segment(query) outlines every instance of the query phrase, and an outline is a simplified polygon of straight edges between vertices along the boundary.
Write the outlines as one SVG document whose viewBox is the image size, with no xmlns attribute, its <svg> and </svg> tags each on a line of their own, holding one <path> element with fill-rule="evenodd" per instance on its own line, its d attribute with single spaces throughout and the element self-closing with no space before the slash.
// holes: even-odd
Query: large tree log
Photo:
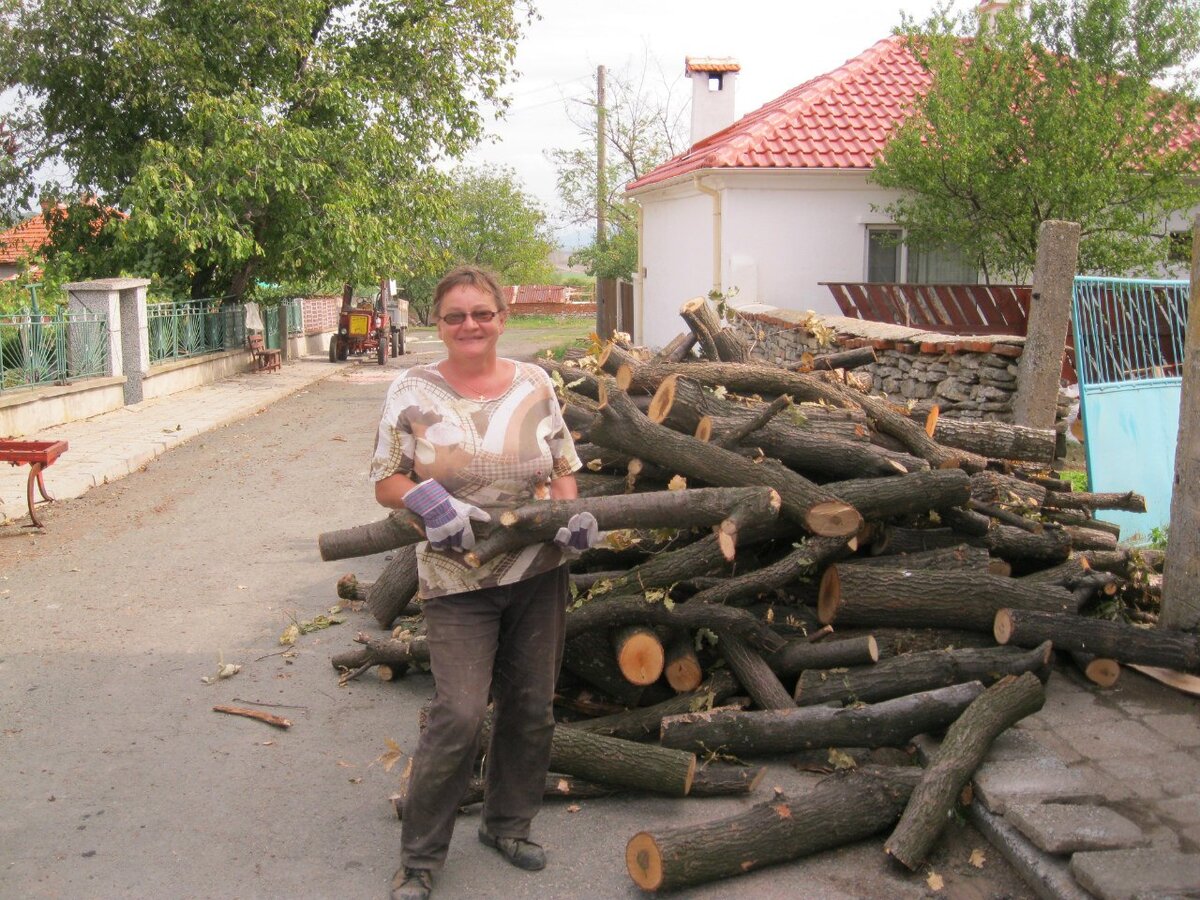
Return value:
<svg viewBox="0 0 1200 900">
<path fill-rule="evenodd" d="M 873 555 L 889 560 L 898 560 L 913 554 L 921 554 L 942 550 L 947 550 L 958 545 L 963 540 L 963 535 L 951 528 L 935 527 L 914 528 L 895 525 L 882 525 L 877 528 L 871 538 L 870 551 Z M 903 562 L 894 562 L 892 566 L 902 566 Z"/>
<path fill-rule="evenodd" d="M 888 556 L 856 557 L 841 561 L 842 566 L 867 566 L 880 568 L 933 569 L 943 570 L 956 569 L 987 571 L 993 574 L 1007 574 L 1007 565 L 1002 570 L 993 567 L 1002 561 L 993 559 L 985 548 L 961 543 L 950 547 Z M 876 547 L 873 541 L 872 550 Z"/>
<path fill-rule="evenodd" d="M 842 703 L 861 702 L 872 703 L 968 681 L 979 681 L 987 686 L 1006 676 L 1032 672 L 1043 682 L 1049 677 L 1053 662 L 1053 644 L 1046 642 L 1030 651 L 1011 648 L 940 650 L 894 657 L 874 665 L 848 669 L 819 670 L 809 669 L 801 673 L 794 694 L 796 705 L 807 706 L 837 701 Z"/>
<path fill-rule="evenodd" d="M 1050 639 L 1059 650 L 1079 651 L 1113 659 L 1126 664 L 1141 664 L 1196 674 L 1200 672 L 1200 636 L 1184 632 L 1176 632 L 1159 629 L 1150 630 L 1120 623 L 1069 615 L 1014 609 L 1000 609 L 995 616 L 994 635 L 998 643 L 1026 646 Z"/>
<path fill-rule="evenodd" d="M 1044 506 L 1062 509 L 1075 509 L 1094 510 L 1098 509 L 1119 510 L 1142 513 L 1147 510 L 1145 497 L 1132 491 L 1120 493 L 1073 492 L 1047 492 L 1044 501 Z"/>
<path fill-rule="evenodd" d="M 646 686 L 655 683 L 662 674 L 665 663 L 665 653 L 662 642 L 653 630 L 643 625 L 633 624 L 615 630 L 611 637 L 615 657 L 619 668 L 625 679 L 635 685 Z"/>
<path fill-rule="evenodd" d="M 743 442 L 761 448 L 765 455 L 778 459 L 802 474 L 816 478 L 835 479 L 903 474 L 905 467 L 869 444 L 837 437 L 796 423 L 786 415 L 773 419 L 752 432 Z M 672 378 L 662 382 L 646 414 L 650 419 L 687 434 L 696 434 L 703 424 L 710 433 L 721 439 L 752 424 L 766 407 L 762 404 L 747 406 L 719 400 L 701 390 L 700 386 L 687 378 Z"/>
<path fill-rule="evenodd" d="M 793 699 L 763 658 L 736 635 L 728 632 L 719 632 L 718 649 L 728 666 L 758 707 L 762 709 L 790 709 L 796 707 Z"/>
<path fill-rule="evenodd" d="M 818 618 L 823 624 L 917 627 L 946 627 L 990 631 L 997 611 L 1007 607 L 1074 613 L 1077 603 L 1070 592 L 1052 585 L 1029 585 L 1017 579 L 966 571 L 894 570 L 866 567 L 845 567 L 834 565 L 826 569 L 821 582 L 818 604 Z"/>
<path fill-rule="evenodd" d="M 1043 487 L 1019 478 L 989 470 L 975 473 L 971 476 L 971 498 L 983 503 L 1031 508 L 1039 508 L 1047 493 Z"/>
<path fill-rule="evenodd" d="M 832 371 L 838 369 L 853 369 L 868 365 L 877 361 L 877 356 L 873 347 L 867 346 L 815 356 L 809 353 L 803 354 L 799 364 L 793 367 L 794 371 L 802 372 L 817 371 Z"/>
<path fill-rule="evenodd" d="M 736 330 L 723 326 L 706 298 L 698 297 L 687 301 L 680 307 L 680 314 L 703 348 L 711 343 L 717 359 L 724 362 L 745 363 L 750 359 L 749 348 L 746 342 Z"/>
<path fill-rule="evenodd" d="M 635 885 L 647 891 L 670 890 L 737 875 L 860 840 L 890 827 L 898 818 L 911 791 L 911 783 L 896 777 L 858 771 L 828 777 L 796 801 L 778 798 L 757 805 L 742 813 L 701 825 L 689 825 L 635 834 L 626 847 L 626 864 Z"/>
<path fill-rule="evenodd" d="M 556 728 L 552 744 L 550 770 L 581 777 L 598 783 L 642 790 L 674 796 L 685 796 L 689 793 L 696 768 L 696 759 L 693 753 L 584 732 L 570 728 Z"/>
<path fill-rule="evenodd" d="M 925 859 L 953 810 L 962 789 L 970 779 L 997 736 L 1017 722 L 1041 709 L 1045 698 L 1043 684 L 1033 673 L 1026 673 L 1018 677 L 1007 678 L 992 686 L 973 702 L 949 728 L 946 737 L 928 765 L 918 786 L 914 789 L 899 823 L 885 844 L 886 852 L 913 871 Z"/>
<path fill-rule="evenodd" d="M 782 710 L 694 713 L 665 718 L 662 723 L 661 742 L 663 746 L 702 752 L 726 752 L 739 756 L 774 755 L 821 747 L 873 747 L 902 745 L 916 734 L 946 727 L 985 689 L 979 682 L 969 682 L 866 706 L 835 709 L 824 707 L 807 707 Z"/>
<path fill-rule="evenodd" d="M 1020 460 L 1050 464 L 1055 458 L 1057 435 L 1053 429 L 1040 429 L 993 421 L 967 420 L 938 416 L 932 435 L 933 439 L 946 446 L 969 451 L 977 455 L 994 459 Z"/>
<path fill-rule="evenodd" d="M 951 509 L 966 503 L 969 498 L 969 478 L 964 472 L 952 470 L 920 471 L 889 478 L 860 478 L 826 483 L 823 489 L 851 505 L 867 518 L 879 518 L 924 513 L 933 510 Z"/>
<path fill-rule="evenodd" d="M 1072 550 L 1071 536 L 1062 529 L 1046 529 L 1040 534 L 1035 534 L 1003 524 L 991 524 L 983 537 L 968 537 L 967 542 L 988 548 L 991 554 L 1018 565 L 1056 564 L 1068 558 Z"/>
<path fill-rule="evenodd" d="M 608 629 L 600 628 L 568 636 L 564 649 L 563 668 L 618 703 L 627 707 L 636 706 L 640 701 L 646 686 L 629 680 L 621 669 L 612 648 Z"/>
<path fill-rule="evenodd" d="M 929 437 L 922 427 L 880 399 L 857 393 L 841 385 L 830 384 L 810 375 L 795 373 L 766 364 L 701 362 L 674 365 L 652 362 L 633 370 L 625 368 L 618 373 L 617 385 L 627 391 L 654 391 L 670 374 L 682 374 L 702 384 L 725 387 L 736 392 L 764 395 L 790 394 L 794 400 L 822 401 L 840 406 L 857 406 L 863 410 L 875 429 L 896 438 L 913 454 L 926 460 L 934 468 L 960 467 L 970 471 L 981 471 L 987 461 L 975 454 L 942 446 Z"/>
<path fill-rule="evenodd" d="M 804 638 L 790 639 L 784 646 L 766 658 L 766 662 L 780 678 L 794 678 L 802 671 L 810 669 L 822 670 L 853 666 L 865 666 L 875 663 L 879 658 L 879 649 L 875 638 L 870 635 L 842 640 L 828 640 L 813 644 Z"/>
<path fill-rule="evenodd" d="M 601 406 L 601 419 L 592 427 L 592 437 L 596 442 L 632 453 L 712 485 L 735 486 L 761 485 L 776 488 L 782 500 L 782 513 L 811 532 L 825 536 L 842 536 L 856 533 L 862 523 L 861 516 L 850 506 L 808 480 L 777 463 L 756 464 L 733 452 L 709 445 L 653 423 L 635 408 L 624 393 L 618 391 L 609 396 Z"/>
<path fill-rule="evenodd" d="M 630 495 L 590 498 L 586 500 L 550 500 L 526 504 L 493 517 L 500 526 L 481 539 L 464 557 L 470 565 L 479 566 L 505 553 L 533 543 L 551 540 L 575 512 L 591 511 L 601 530 L 625 529 L 684 528 L 719 526 L 719 542 L 726 559 L 733 560 L 739 530 L 745 522 L 758 522 L 776 517 L 781 507 L 781 496 L 768 486 L 754 487 L 734 487 L 660 491 Z"/>
<path fill-rule="evenodd" d="M 415 546 L 399 548 L 393 555 L 367 593 L 367 604 L 370 611 L 382 627 L 390 628 L 395 620 L 401 616 L 415 614 L 420 606 L 415 602 L 418 588 L 418 576 Z"/>
<path fill-rule="evenodd" d="M 420 517 L 406 510 L 396 510 L 382 520 L 364 525 L 320 534 L 318 538 L 319 551 L 322 560 L 329 561 L 370 555 L 417 543 L 425 539 L 423 524 Z"/>
<path fill-rule="evenodd" d="M 664 604 L 631 599 L 596 599 L 570 611 L 566 619 L 567 640 L 598 627 L 608 629 L 633 624 L 657 625 L 692 630 L 700 628 L 733 633 L 755 646 L 772 652 L 784 642 L 752 614 L 741 609 L 694 602 L 678 603 L 669 608 Z"/>
</svg>

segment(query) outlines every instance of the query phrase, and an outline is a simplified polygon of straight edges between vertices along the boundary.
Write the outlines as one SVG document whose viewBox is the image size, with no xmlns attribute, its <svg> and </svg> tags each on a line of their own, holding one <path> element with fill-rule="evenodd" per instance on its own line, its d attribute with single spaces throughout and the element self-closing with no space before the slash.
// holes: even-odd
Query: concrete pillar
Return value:
<svg viewBox="0 0 1200 900">
<path fill-rule="evenodd" d="M 1014 424 L 1045 429 L 1055 426 L 1057 400 L 1071 311 L 1073 281 L 1076 270 L 1081 229 L 1078 223 L 1048 220 L 1041 224 L 1033 279 L 1025 345 L 1018 367 L 1017 389 L 1013 399 Z"/>
<path fill-rule="evenodd" d="M 103 313 L 107 316 L 108 330 L 109 374 L 125 374 L 124 396 L 126 405 L 140 402 L 143 397 L 142 381 L 149 370 L 149 351 L 146 306 L 146 290 L 151 281 L 147 279 L 125 278 L 109 278 L 63 285 L 69 297 L 69 309 Z"/>
</svg>

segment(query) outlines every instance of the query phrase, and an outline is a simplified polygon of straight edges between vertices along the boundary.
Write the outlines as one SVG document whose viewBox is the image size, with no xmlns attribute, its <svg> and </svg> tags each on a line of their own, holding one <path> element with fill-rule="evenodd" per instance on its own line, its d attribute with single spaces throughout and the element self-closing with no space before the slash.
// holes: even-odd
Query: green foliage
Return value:
<svg viewBox="0 0 1200 900">
<path fill-rule="evenodd" d="M 1011 6 L 997 15 L 994 29 L 982 26 L 974 12 L 951 17 L 944 6 L 921 25 L 906 19 L 900 30 L 933 78 L 933 86 L 885 148 L 872 177 L 876 184 L 905 192 L 885 209 L 906 231 L 910 245 L 923 248 L 957 245 L 990 279 L 1026 279 L 1033 269 L 1040 223 L 1052 218 L 1081 224 L 1080 270 L 1101 273 L 1148 272 L 1167 258 L 1165 218 L 1200 201 L 1200 190 L 1179 175 L 1192 170 L 1199 157 L 1189 135 L 1199 111 L 1188 66 L 1200 48 L 1200 5 L 1194 0 L 1031 0 L 1026 16 Z"/>
<path fill-rule="evenodd" d="M 636 205 L 623 197 L 624 186 L 687 147 L 684 115 L 686 103 L 676 90 L 680 81 L 668 82 L 659 63 L 647 55 L 639 65 L 607 72 L 605 96 L 606 150 L 604 210 L 608 229 L 604 240 L 596 240 L 572 255 L 572 263 L 585 263 L 591 276 L 630 279 L 636 266 Z M 557 188 L 569 221 L 577 225 L 596 223 L 599 171 L 596 148 L 598 143 L 597 104 L 595 99 L 572 101 L 567 110 L 581 140 L 581 147 L 551 149 L 547 154 L 557 172 Z"/>
<path fill-rule="evenodd" d="M 399 292 L 411 302 L 410 315 L 427 323 L 435 283 L 455 264 L 476 264 L 494 270 L 503 282 L 511 284 L 547 283 L 553 281 L 554 271 L 548 260 L 553 247 L 543 210 L 522 188 L 514 172 L 507 167 L 458 167 L 445 176 L 425 178 L 422 189 L 439 209 L 438 217 L 406 224 L 403 237 L 407 252 L 396 268 Z"/>
<path fill-rule="evenodd" d="M 311 280 L 367 282 L 401 267 L 411 251 L 406 239 L 440 217 L 442 195 L 423 188 L 436 179 L 433 162 L 465 152 L 482 134 L 481 102 L 505 103 L 500 92 L 510 72 L 524 14 L 512 0 L 291 0 L 165 0 L 149 5 L 123 0 L 42 0 L 1 7 L 0 58 L 9 62 L 10 83 L 22 86 L 22 137 L 40 148 L 27 173 L 54 159 L 72 173 L 59 189 L 131 212 L 129 218 L 111 220 L 103 229 L 108 248 L 93 241 L 79 251 L 89 277 L 122 274 L 156 275 L 193 296 L 242 295 L 257 281 L 282 284 Z"/>
<path fill-rule="evenodd" d="M 1062 480 L 1070 482 L 1072 491 L 1078 491 L 1085 492 L 1089 490 L 1088 480 L 1086 471 L 1082 470 L 1065 470 L 1060 473 Z"/>
<path fill-rule="evenodd" d="M 1168 545 L 1169 537 L 1169 526 L 1154 526 L 1150 532 L 1150 538 L 1148 545 L 1151 549 L 1162 550 L 1166 550 Z"/>
</svg>

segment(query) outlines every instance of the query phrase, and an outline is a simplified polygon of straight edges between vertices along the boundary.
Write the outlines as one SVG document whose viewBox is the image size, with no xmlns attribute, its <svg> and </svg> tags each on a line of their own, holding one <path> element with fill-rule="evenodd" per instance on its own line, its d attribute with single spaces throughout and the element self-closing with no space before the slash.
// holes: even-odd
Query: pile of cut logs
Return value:
<svg viewBox="0 0 1200 900">
<path fill-rule="evenodd" d="M 1139 495 L 1077 492 L 1053 474 L 1055 432 L 911 413 L 860 391 L 852 368 L 872 358 L 869 349 L 807 359 L 797 371 L 752 361 L 746 340 L 720 324 L 707 301 L 695 299 L 680 310 L 690 329 L 655 356 L 617 342 L 577 363 L 541 362 L 557 382 L 582 460 L 581 498 L 495 511 L 466 560 L 477 566 L 512 548 L 550 539 L 575 511 L 592 511 L 609 541 L 572 563 L 573 594 L 560 692 L 564 722 L 556 731 L 547 795 L 579 798 L 632 789 L 692 796 L 754 792 L 764 770 L 711 761 L 716 755 L 779 756 L 817 749 L 903 747 L 918 734 L 946 732 L 939 751 L 924 769 L 867 765 L 831 776 L 798 800 L 773 797 L 730 820 L 634 835 L 626 863 L 635 884 L 652 891 L 735 875 L 892 829 L 884 849 L 910 869 L 921 864 L 992 740 L 1008 726 L 1039 709 L 1057 650 L 1099 685 L 1112 685 L 1123 662 L 1200 673 L 1200 637 L 1132 625 L 1152 622 L 1162 555 L 1119 546 L 1116 528 L 1094 517 L 1095 509 L 1145 509 Z M 341 597 L 362 601 L 392 637 L 357 636 L 360 647 L 332 659 L 345 680 L 371 670 L 387 680 L 428 662 L 419 616 L 414 545 L 423 538 L 419 518 L 398 510 L 379 522 L 320 536 L 321 553 L 328 560 L 392 552 L 378 580 L 366 585 L 347 575 L 338 583 Z M 1099 608 L 1121 611 L 1117 621 L 1089 616 Z"/>
</svg>

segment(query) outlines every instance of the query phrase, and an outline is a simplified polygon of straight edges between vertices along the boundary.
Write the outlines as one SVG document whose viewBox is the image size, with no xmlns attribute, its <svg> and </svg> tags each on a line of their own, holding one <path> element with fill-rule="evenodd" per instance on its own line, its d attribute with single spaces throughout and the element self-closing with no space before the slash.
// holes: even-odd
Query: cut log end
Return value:
<svg viewBox="0 0 1200 900">
<path fill-rule="evenodd" d="M 651 629 L 635 627 L 623 631 L 618 640 L 618 663 L 622 674 L 630 683 L 640 686 L 646 686 L 658 680 L 663 671 L 665 660 L 665 653 L 661 642 Z"/>
<path fill-rule="evenodd" d="M 723 557 L 728 562 L 732 562 L 736 555 L 737 533 L 737 525 L 727 520 L 715 528 L 718 546 Z"/>
<path fill-rule="evenodd" d="M 1012 637 L 1013 629 L 1013 623 L 1010 610 L 1006 609 L 1002 609 L 996 612 L 993 628 L 993 634 L 998 644 L 1006 645 Z"/>
<path fill-rule="evenodd" d="M 704 674 L 701 667 L 694 657 L 677 659 L 666 666 L 665 671 L 666 680 L 672 689 L 679 693 L 684 693 L 695 691 L 703 681 Z"/>
<path fill-rule="evenodd" d="M 639 832 L 633 836 L 627 844 L 626 855 L 627 870 L 636 885 L 643 890 L 652 891 L 658 890 L 663 883 L 663 863 L 661 851 L 652 835 L 647 832 Z"/>
<path fill-rule="evenodd" d="M 661 382 L 652 399 L 647 410 L 647 417 L 653 422 L 660 425 L 666 418 L 674 404 L 676 393 L 676 384 L 680 375 L 676 373 L 669 375 Z"/>
<path fill-rule="evenodd" d="M 879 658 L 879 650 L 877 641 L 873 635 L 868 635 L 867 639 L 868 655 L 873 663 L 878 662 Z"/>
<path fill-rule="evenodd" d="M 634 376 L 634 371 L 632 367 L 627 364 L 623 364 L 618 369 L 615 379 L 617 387 L 623 391 L 627 391 L 632 383 Z M 606 405 L 607 401 L 607 392 L 602 381 L 599 387 L 599 406 L 602 407 Z"/>
<path fill-rule="evenodd" d="M 936 405 L 931 408 L 925 422 L 925 431 L 930 438 L 934 438 L 940 413 L 940 408 Z"/>
<path fill-rule="evenodd" d="M 813 505 L 804 515 L 806 526 L 816 535 L 831 537 L 840 537 L 856 535 L 864 523 L 862 517 L 855 508 L 841 501 L 824 501 Z"/>
<path fill-rule="evenodd" d="M 1079 654 L 1072 654 L 1085 677 L 1091 682 L 1102 688 L 1110 688 L 1118 681 L 1120 674 L 1120 665 L 1115 659 L 1101 657 L 1081 658 Z"/>
<path fill-rule="evenodd" d="M 829 566 L 822 576 L 819 588 L 817 613 L 818 621 L 826 626 L 834 621 L 841 604 L 840 577 L 836 566 Z M 877 645 L 875 649 L 877 659 L 878 650 Z"/>
</svg>

